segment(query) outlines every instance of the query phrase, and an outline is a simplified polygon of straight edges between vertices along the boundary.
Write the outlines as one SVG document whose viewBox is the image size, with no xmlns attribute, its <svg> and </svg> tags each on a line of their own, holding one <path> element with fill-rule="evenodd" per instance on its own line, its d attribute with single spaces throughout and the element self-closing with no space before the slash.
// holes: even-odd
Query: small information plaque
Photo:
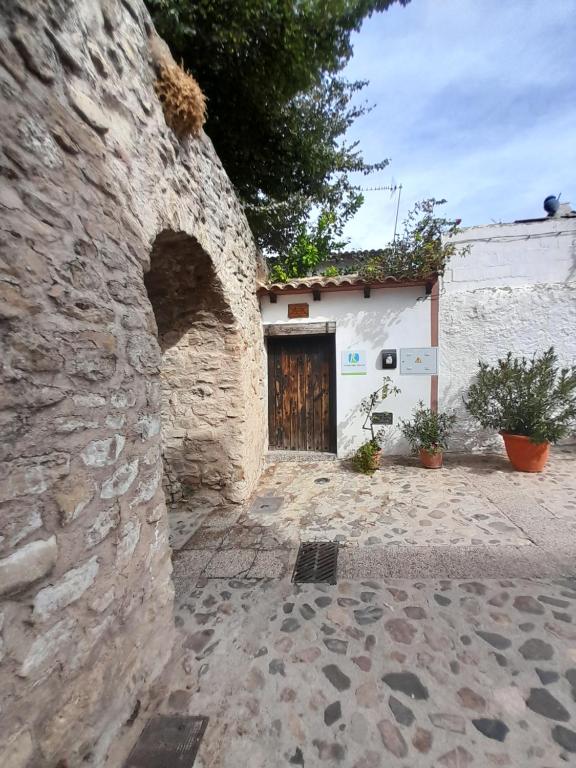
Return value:
<svg viewBox="0 0 576 768">
<path fill-rule="evenodd" d="M 288 319 L 301 318 L 309 318 L 309 303 L 294 303 L 292 304 L 288 304 Z"/>
<path fill-rule="evenodd" d="M 373 412 L 371 420 L 373 425 L 393 425 L 393 414 L 390 412 Z"/>
<path fill-rule="evenodd" d="M 341 352 L 341 375 L 366 375 L 367 371 L 366 360 L 366 355 L 365 351 L 350 350 Z"/>
</svg>

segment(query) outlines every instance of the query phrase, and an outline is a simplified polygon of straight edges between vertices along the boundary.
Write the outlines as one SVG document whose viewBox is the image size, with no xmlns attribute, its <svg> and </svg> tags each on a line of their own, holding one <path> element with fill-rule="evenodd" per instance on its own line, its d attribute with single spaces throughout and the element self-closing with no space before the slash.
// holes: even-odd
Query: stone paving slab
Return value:
<svg viewBox="0 0 576 768">
<path fill-rule="evenodd" d="M 343 766 L 347 768 L 441 768 L 508 766 L 551 768 L 572 764 L 576 758 L 576 580 L 567 579 L 434 579 L 341 581 L 337 586 L 293 585 L 285 579 L 260 581 L 203 579 L 195 586 L 183 585 L 178 593 L 176 622 L 180 630 L 179 654 L 165 681 L 163 711 L 207 715 L 211 719 L 194 768 L 235 768 L 240 764 L 256 768 Z"/>
<path fill-rule="evenodd" d="M 370 578 L 462 578 L 563 576 L 573 574 L 575 566 L 574 548 L 544 555 L 544 551 L 535 547 L 511 547 L 423 546 L 417 547 L 390 546 L 386 547 L 341 548 L 339 555 L 339 572 L 343 578 L 355 579 Z"/>
</svg>

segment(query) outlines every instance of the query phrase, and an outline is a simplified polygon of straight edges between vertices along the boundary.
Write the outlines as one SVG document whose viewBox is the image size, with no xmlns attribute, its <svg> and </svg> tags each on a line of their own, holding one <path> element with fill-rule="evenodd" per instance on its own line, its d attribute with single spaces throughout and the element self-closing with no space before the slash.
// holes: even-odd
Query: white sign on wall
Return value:
<svg viewBox="0 0 576 768">
<path fill-rule="evenodd" d="M 341 375 L 366 375 L 367 371 L 366 360 L 366 353 L 363 351 L 353 350 L 341 351 Z"/>
<path fill-rule="evenodd" d="M 400 349 L 400 375 L 432 375 L 437 374 L 438 369 L 437 362 L 437 347 L 429 347 L 425 348 L 410 348 Z"/>
</svg>

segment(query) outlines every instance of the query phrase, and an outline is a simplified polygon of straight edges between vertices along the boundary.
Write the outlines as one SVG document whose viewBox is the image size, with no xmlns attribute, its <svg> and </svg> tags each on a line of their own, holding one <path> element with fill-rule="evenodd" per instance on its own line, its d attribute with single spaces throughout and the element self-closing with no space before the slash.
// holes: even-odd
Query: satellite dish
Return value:
<svg viewBox="0 0 576 768">
<path fill-rule="evenodd" d="M 557 196 L 551 195 L 546 197 L 543 203 L 544 210 L 551 216 L 555 215 L 558 211 L 560 207 L 560 194 Z"/>
</svg>

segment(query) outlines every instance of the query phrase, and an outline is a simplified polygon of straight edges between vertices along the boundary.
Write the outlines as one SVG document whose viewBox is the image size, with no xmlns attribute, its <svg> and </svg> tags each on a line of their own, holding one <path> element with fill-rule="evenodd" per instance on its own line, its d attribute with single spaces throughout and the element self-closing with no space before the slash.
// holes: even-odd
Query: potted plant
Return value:
<svg viewBox="0 0 576 768">
<path fill-rule="evenodd" d="M 447 441 L 456 419 L 455 415 L 435 411 L 425 407 L 421 400 L 412 415 L 412 421 L 401 421 L 401 429 L 402 433 L 409 443 L 413 453 L 419 455 L 422 466 L 431 469 L 441 468 L 443 463 L 443 452 L 447 447 Z"/>
<path fill-rule="evenodd" d="M 381 403 L 391 395 L 400 394 L 400 389 L 392 385 L 392 380 L 389 376 L 385 376 L 381 387 L 362 400 L 360 406 L 360 411 L 366 415 L 361 428 L 370 432 L 370 438 L 359 447 L 352 458 L 352 465 L 355 470 L 367 474 L 371 474 L 379 467 L 382 451 L 381 445 L 384 434 L 384 429 L 374 430 L 373 412 L 377 404 Z"/>
<path fill-rule="evenodd" d="M 551 347 L 539 357 L 536 353 L 531 359 L 513 357 L 511 352 L 493 366 L 479 361 L 479 371 L 475 382 L 470 386 L 465 404 L 470 414 L 477 419 L 484 428 L 496 429 L 502 435 L 508 456 L 512 464 L 517 470 L 529 472 L 541 472 L 548 459 L 550 443 L 555 443 L 569 433 L 570 429 L 576 422 L 576 366 L 559 369 L 555 348 Z"/>
</svg>

